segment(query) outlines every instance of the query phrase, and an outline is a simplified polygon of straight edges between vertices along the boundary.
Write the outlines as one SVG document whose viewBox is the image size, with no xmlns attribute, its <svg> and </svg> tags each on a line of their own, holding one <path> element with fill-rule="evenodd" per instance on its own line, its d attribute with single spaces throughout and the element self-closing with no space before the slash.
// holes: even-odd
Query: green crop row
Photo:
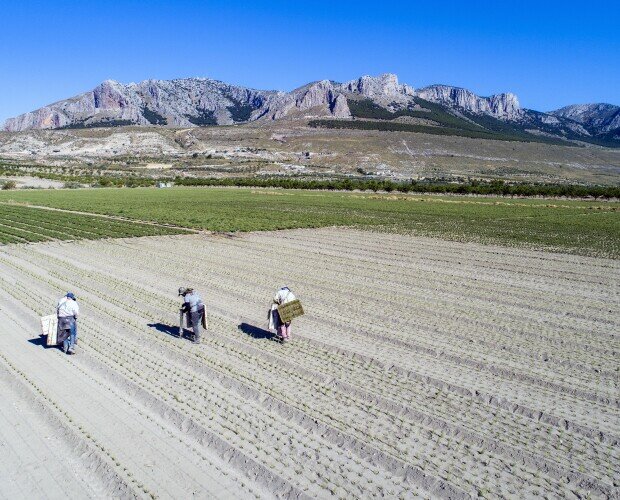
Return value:
<svg viewBox="0 0 620 500">
<path fill-rule="evenodd" d="M 81 214 L 77 214 L 16 205 L 0 204 L 0 244 L 31 242 L 38 242 L 52 240 L 92 239 L 177 234 L 186 231 L 149 224 L 141 224 L 136 222 L 117 220 Z"/>
<path fill-rule="evenodd" d="M 337 226 L 354 227 L 378 231 L 413 234 L 455 240 L 544 249 L 587 255 L 620 258 L 620 204 L 613 202 L 521 199 L 424 196 L 408 194 L 385 194 L 290 190 L 176 187 L 167 189 L 138 188 L 134 189 L 50 190 L 0 193 L 0 207 L 7 209 L 1 202 L 10 200 L 63 209 L 125 217 L 133 220 L 216 231 L 252 231 Z M 155 234 L 167 234 L 164 228 L 153 226 L 124 227 L 125 221 L 98 220 L 74 227 L 91 232 L 104 224 L 120 224 L 107 236 Z M 53 221 L 57 214 L 43 214 Z"/>
</svg>

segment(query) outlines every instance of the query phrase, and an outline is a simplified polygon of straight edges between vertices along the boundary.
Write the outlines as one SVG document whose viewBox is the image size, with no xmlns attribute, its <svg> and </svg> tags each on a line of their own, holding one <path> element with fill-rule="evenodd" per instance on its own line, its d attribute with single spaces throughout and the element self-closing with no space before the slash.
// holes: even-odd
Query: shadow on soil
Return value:
<svg viewBox="0 0 620 500">
<path fill-rule="evenodd" d="M 255 339 L 265 339 L 272 340 L 276 337 L 275 334 L 269 331 L 244 322 L 238 325 L 239 330 Z"/>
<path fill-rule="evenodd" d="M 178 326 L 174 326 L 161 323 L 151 323 L 146 326 L 153 328 L 162 333 L 167 334 L 176 338 L 179 338 L 179 333 L 178 335 L 179 327 Z M 183 331 L 182 338 L 189 339 L 193 339 L 193 334 L 190 330 L 184 329 Z"/>
<path fill-rule="evenodd" d="M 47 346 L 47 339 L 46 335 L 39 335 L 38 337 L 30 339 L 28 339 L 28 342 L 34 345 L 39 346 L 40 346 L 46 349 L 51 348 L 55 348 L 58 346 Z"/>
</svg>

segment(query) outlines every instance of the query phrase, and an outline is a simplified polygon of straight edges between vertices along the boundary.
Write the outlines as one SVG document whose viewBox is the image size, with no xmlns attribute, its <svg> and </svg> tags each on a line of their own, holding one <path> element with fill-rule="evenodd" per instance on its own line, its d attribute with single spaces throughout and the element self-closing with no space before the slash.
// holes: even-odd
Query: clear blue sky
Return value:
<svg viewBox="0 0 620 500">
<path fill-rule="evenodd" d="M 0 120 L 91 89 L 106 78 L 127 82 L 152 78 L 167 79 L 194 76 L 209 77 L 256 88 L 289 90 L 313 80 L 326 78 L 345 82 L 363 74 L 397 73 L 401 81 L 418 87 L 440 82 L 465 87 L 484 96 L 508 90 L 516 93 L 524 107 L 547 111 L 571 103 L 606 102 L 620 105 L 620 9 L 618 2 L 530 1 L 515 2 L 385 1 L 260 1 L 136 0 L 114 1 L 2 0 L 0 7 Z"/>
</svg>

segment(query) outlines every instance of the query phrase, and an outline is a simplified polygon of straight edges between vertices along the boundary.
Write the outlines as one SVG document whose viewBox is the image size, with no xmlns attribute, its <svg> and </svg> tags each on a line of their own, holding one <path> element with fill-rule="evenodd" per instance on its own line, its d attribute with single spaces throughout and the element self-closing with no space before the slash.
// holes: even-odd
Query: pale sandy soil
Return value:
<svg viewBox="0 0 620 500">
<path fill-rule="evenodd" d="M 36 177 L 26 176 L 0 176 L 0 181 L 14 181 L 16 184 L 16 188 L 39 188 L 43 189 L 52 188 L 59 188 L 63 187 L 64 183 L 63 182 L 46 179 L 41 179 Z"/>
<path fill-rule="evenodd" d="M 0 247 L 0 498 L 130 497 L 187 498 L 354 498 L 583 497 L 617 497 L 620 474 L 620 263 L 616 261 L 340 229 L 322 229 L 226 236 L 199 235 Z M 38 316 L 51 313 L 55 300 L 68 290 L 76 292 L 82 309 L 78 354 L 72 357 L 42 346 L 38 334 Z M 193 284 L 207 301 L 211 329 L 198 347 L 176 336 L 177 287 Z M 279 345 L 266 330 L 266 309 L 276 288 L 286 283 L 301 299 L 308 314 L 294 321 L 292 344 Z"/>
</svg>

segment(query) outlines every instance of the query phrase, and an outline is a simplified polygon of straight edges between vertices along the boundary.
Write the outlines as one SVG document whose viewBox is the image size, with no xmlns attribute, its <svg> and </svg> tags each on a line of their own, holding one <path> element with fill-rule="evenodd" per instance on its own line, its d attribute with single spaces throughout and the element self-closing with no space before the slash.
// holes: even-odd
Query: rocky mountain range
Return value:
<svg viewBox="0 0 620 500">
<path fill-rule="evenodd" d="M 148 80 L 138 83 L 124 84 L 108 79 L 93 90 L 7 120 L 3 129 L 10 131 L 132 125 L 182 127 L 225 125 L 263 120 L 323 118 L 346 120 L 373 118 L 354 111 L 371 106 L 385 110 L 383 120 L 408 114 L 419 118 L 432 107 L 424 103 L 431 103 L 441 108 L 441 112 L 461 121 L 427 119 L 425 123 L 448 128 L 475 128 L 492 133 L 507 133 L 591 142 L 603 142 L 608 145 L 620 144 L 620 107 L 607 104 L 576 105 L 545 113 L 521 108 L 516 96 L 509 92 L 482 98 L 469 90 L 445 85 L 434 85 L 419 89 L 399 83 L 395 74 L 384 74 L 377 77 L 364 76 L 345 83 L 323 80 L 311 83 L 289 92 L 257 90 L 204 78 L 192 78 L 172 80 Z M 440 116 L 435 108 L 434 117 Z"/>
<path fill-rule="evenodd" d="M 549 113 L 555 116 L 570 119 L 581 124 L 587 128 L 604 132 L 611 132 L 620 128 L 620 106 L 608 104 L 585 104 L 581 105 L 570 105 Z"/>
</svg>

